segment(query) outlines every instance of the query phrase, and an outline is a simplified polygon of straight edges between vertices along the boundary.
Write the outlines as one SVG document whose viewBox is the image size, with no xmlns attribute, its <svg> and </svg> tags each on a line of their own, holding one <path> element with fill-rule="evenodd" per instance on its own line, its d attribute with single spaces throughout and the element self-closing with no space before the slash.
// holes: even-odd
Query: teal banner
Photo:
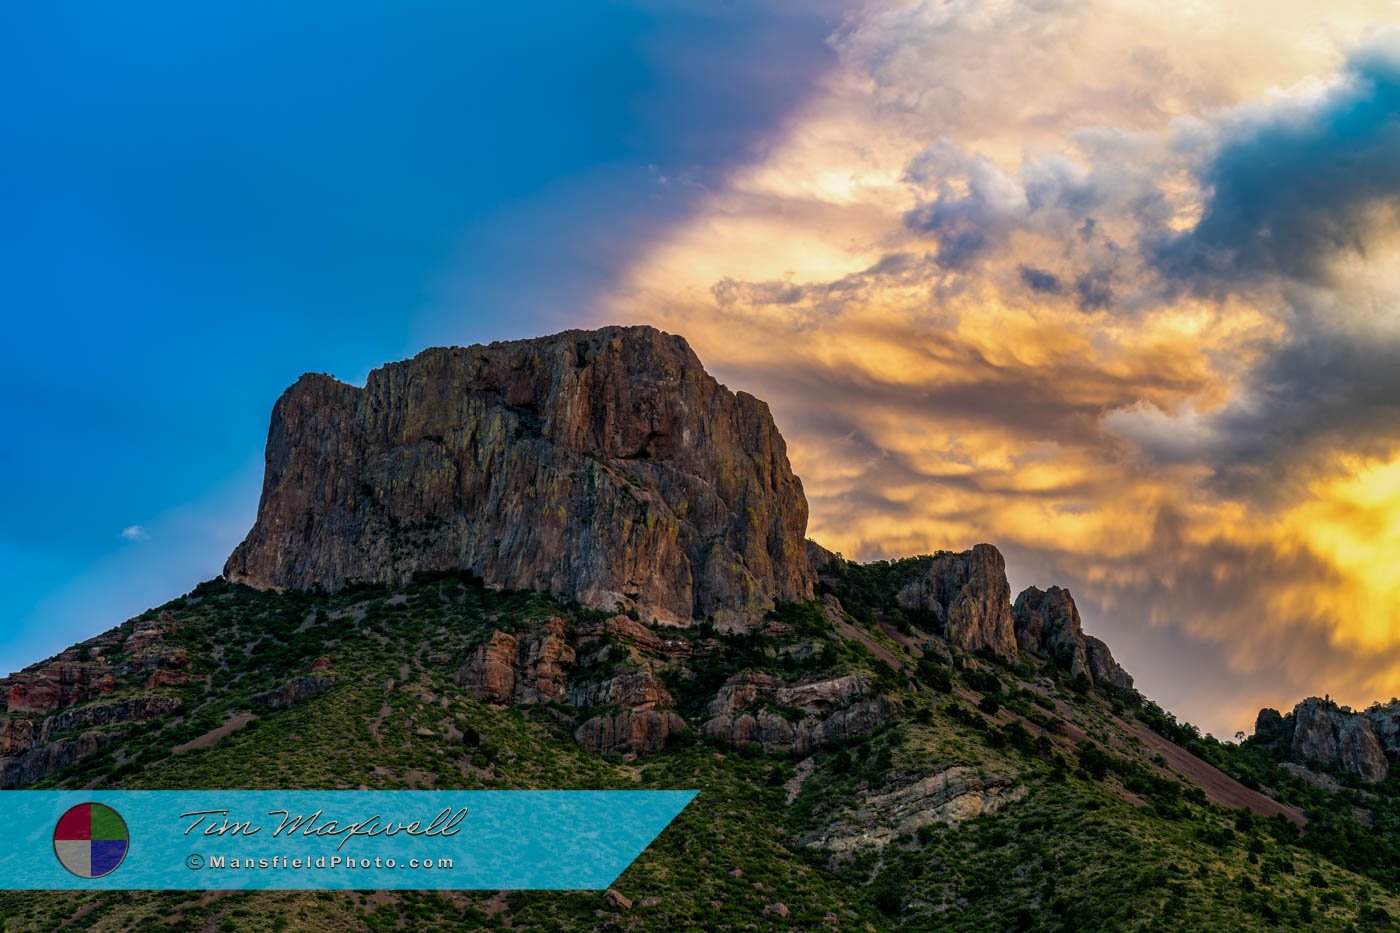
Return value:
<svg viewBox="0 0 1400 933">
<path fill-rule="evenodd" d="M 697 791 L 40 791 L 0 791 L 0 820 L 7 842 L 0 850 L 0 889 L 325 889 L 598 890 L 606 888 L 695 797 Z"/>
</svg>

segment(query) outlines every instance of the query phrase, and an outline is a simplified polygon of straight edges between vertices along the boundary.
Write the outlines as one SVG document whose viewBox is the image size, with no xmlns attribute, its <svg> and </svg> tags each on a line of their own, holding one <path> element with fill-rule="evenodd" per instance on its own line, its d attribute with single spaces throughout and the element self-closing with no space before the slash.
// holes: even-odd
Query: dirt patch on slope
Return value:
<svg viewBox="0 0 1400 933">
<path fill-rule="evenodd" d="M 1306 824 L 1306 817 L 1296 809 L 1285 805 L 1260 792 L 1249 789 L 1233 778 L 1140 723 L 1125 724 L 1125 728 L 1140 739 L 1151 752 L 1160 753 L 1170 767 L 1204 790 L 1208 798 L 1214 802 L 1232 808 L 1246 807 L 1263 817 L 1282 815 L 1301 828 Z"/>
<path fill-rule="evenodd" d="M 189 741 L 173 747 L 172 752 L 177 754 L 189 751 L 193 749 L 208 747 L 213 745 L 225 737 L 244 728 L 257 717 L 250 713 L 245 712 L 232 716 L 221 725 Z"/>
</svg>

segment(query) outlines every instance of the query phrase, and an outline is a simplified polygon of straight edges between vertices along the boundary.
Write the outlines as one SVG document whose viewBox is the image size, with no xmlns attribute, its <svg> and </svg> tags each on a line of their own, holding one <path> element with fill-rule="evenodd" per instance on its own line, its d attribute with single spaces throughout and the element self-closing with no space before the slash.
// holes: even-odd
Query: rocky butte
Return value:
<svg viewBox="0 0 1400 933">
<path fill-rule="evenodd" d="M 404 586 L 422 572 L 467 572 L 491 587 L 547 592 L 601 612 L 570 620 L 555 615 L 491 631 L 456 670 L 456 685 L 491 706 L 535 705 L 572 719 L 573 740 L 586 750 L 630 756 L 653 753 L 689 733 L 735 748 L 804 754 L 871 734 L 896 718 L 900 709 L 869 671 L 823 670 L 826 646 L 780 621 L 779 603 L 819 616 L 841 637 L 864 639 L 837 593 L 850 594 L 852 564 L 805 538 L 808 506 L 767 406 L 749 394 L 732 392 L 709 375 L 684 340 L 648 327 L 613 327 L 482 346 L 432 349 L 373 371 L 361 389 L 324 375 L 305 375 L 281 396 L 272 412 L 263 489 L 255 525 L 226 562 L 226 580 L 264 590 L 338 591 L 358 582 Z M 24 787 L 102 751 L 146 723 L 176 714 L 190 691 L 211 688 L 205 677 L 191 677 L 179 620 L 165 612 L 120 627 L 0 681 L 0 787 Z M 1132 683 L 1101 642 L 1083 634 L 1073 599 L 1065 589 L 1027 589 L 1013 603 L 1002 554 L 990 544 L 893 562 L 890 595 L 871 621 L 908 639 L 908 650 L 940 656 L 984 654 L 1014 662 L 1024 651 L 1092 684 L 1128 689 Z M 653 625 L 688 626 L 697 622 L 789 642 L 791 677 L 738 669 L 683 703 L 673 686 L 697 681 L 695 669 L 725 646 L 702 631 L 663 636 Z M 238 724 L 306 702 L 342 682 L 331 657 L 319 656 L 305 668 L 281 669 L 270 687 L 244 696 Z M 903 663 L 875 641 L 868 644 L 896 669 Z"/>
<path fill-rule="evenodd" d="M 684 339 L 647 327 L 611 327 L 466 348 L 436 348 L 372 371 L 362 389 L 323 375 L 305 375 L 276 402 L 267 441 L 265 478 L 256 523 L 225 565 L 226 579 L 260 588 L 337 590 L 353 582 L 403 583 L 420 571 L 468 571 L 493 586 L 544 591 L 588 606 L 639 612 L 646 620 L 683 625 L 706 619 L 721 628 L 747 627 L 779 599 L 806 600 L 813 595 L 813 576 L 805 556 L 806 501 L 766 404 L 748 394 L 731 392 L 707 373 Z"/>
<path fill-rule="evenodd" d="M 745 392 L 732 392 L 709 375 L 684 339 L 644 326 L 607 328 L 461 348 L 436 348 L 372 371 L 362 389 L 323 375 L 304 375 L 275 403 L 267 442 L 265 478 L 256 523 L 224 567 L 227 580 L 260 588 L 334 591 L 355 582 L 402 583 L 421 571 L 468 571 L 492 586 L 545 591 L 590 607 L 635 613 L 647 622 L 681 625 L 707 620 L 723 630 L 755 628 L 777 601 L 808 601 L 820 573 L 839 572 L 842 559 L 805 540 L 808 505 L 767 405 Z M 1014 661 L 1020 649 L 1053 661 L 1087 680 L 1129 688 L 1132 683 L 1100 640 L 1084 635 L 1069 591 L 1028 589 L 1012 603 L 1003 557 L 994 546 L 981 543 L 966 552 L 937 554 L 898 592 L 898 603 L 927 621 L 928 630 L 969 653 L 984 650 Z"/>
</svg>

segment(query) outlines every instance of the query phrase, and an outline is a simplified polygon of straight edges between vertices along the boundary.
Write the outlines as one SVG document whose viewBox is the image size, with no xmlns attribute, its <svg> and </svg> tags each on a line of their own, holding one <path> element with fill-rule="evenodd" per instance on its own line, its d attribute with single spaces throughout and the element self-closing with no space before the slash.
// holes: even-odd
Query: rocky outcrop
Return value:
<svg viewBox="0 0 1400 933">
<path fill-rule="evenodd" d="M 117 741 L 125 725 L 150 721 L 175 713 L 183 706 L 180 697 L 157 693 L 106 699 L 119 689 L 179 686 L 189 682 L 187 651 L 168 642 L 168 635 L 179 630 L 180 624 L 166 611 L 151 619 L 143 616 L 0 680 L 6 715 L 0 715 L 0 788 L 24 787 Z"/>
<path fill-rule="evenodd" d="M 1053 662 L 1074 676 L 1098 684 L 1109 684 L 1126 689 L 1132 688 L 1133 680 L 1116 662 L 1106 644 L 1099 639 L 1083 634 L 1081 618 L 1070 592 L 1066 589 L 1051 586 L 1047 591 L 1030 586 L 1018 596 L 1013 607 L 1013 622 L 1018 649 Z"/>
<path fill-rule="evenodd" d="M 675 705 L 675 700 L 651 671 L 647 668 L 623 673 L 601 681 L 583 684 L 569 688 L 566 702 L 582 710 L 600 706 L 627 706 L 638 712 Z"/>
<path fill-rule="evenodd" d="M 832 574 L 839 575 L 845 571 L 847 563 L 842 555 L 831 551 L 810 539 L 806 543 L 806 551 L 809 564 L 814 574 L 818 576 Z"/>
<path fill-rule="evenodd" d="M 1337 727 L 1337 754 L 1343 768 L 1353 771 L 1369 782 L 1381 780 L 1387 776 L 1389 767 L 1385 752 L 1371 723 L 1364 715 L 1344 719 Z"/>
<path fill-rule="evenodd" d="M 0 787 L 11 789 L 25 786 L 98 751 L 118 736 L 118 732 L 96 731 L 104 727 L 144 722 L 174 713 L 183 705 L 178 697 L 153 695 L 98 702 L 66 709 L 40 720 L 11 716 L 0 717 Z M 77 737 L 66 734 L 87 730 Z"/>
<path fill-rule="evenodd" d="M 1271 708 L 1264 708 L 1257 714 L 1254 734 L 1256 738 L 1267 741 L 1273 741 L 1284 733 L 1287 727 L 1284 719 L 1278 710 Z"/>
<path fill-rule="evenodd" d="M 996 548 L 988 544 L 978 544 L 968 551 L 957 553 L 944 552 L 934 556 L 927 572 L 901 589 L 898 595 L 900 605 L 926 617 L 936 633 L 940 634 L 951 644 L 968 651 L 987 649 L 1007 659 L 1016 659 L 1017 645 L 1004 558 Z"/>
<path fill-rule="evenodd" d="M 470 662 L 458 672 L 457 681 L 480 701 L 499 705 L 522 704 L 568 704 L 584 715 L 597 710 L 574 731 L 578 745 L 599 754 L 617 753 L 630 757 L 660 751 L 671 736 L 688 726 L 672 708 L 676 702 L 651 667 L 673 657 L 688 657 L 691 647 L 663 638 L 640 623 L 623 615 L 604 620 L 582 620 L 573 627 L 558 617 L 534 621 L 514 633 L 496 631 L 475 651 Z M 612 674 L 587 679 L 586 670 L 595 670 L 601 662 Z M 578 669 L 582 654 L 586 675 L 573 684 L 569 679 Z"/>
<path fill-rule="evenodd" d="M 182 703 L 174 696 L 133 696 L 133 698 L 94 703 L 87 706 L 78 706 L 39 720 L 8 716 L 0 717 L 0 757 L 21 755 L 33 748 L 48 744 L 64 733 L 121 723 L 141 723 L 176 711 Z"/>
<path fill-rule="evenodd" d="M 480 700 L 497 704 L 568 704 L 585 720 L 574 731 L 579 746 L 601 754 L 616 753 L 631 757 L 660 751 L 672 736 L 688 727 L 657 671 L 676 668 L 695 650 L 691 645 L 661 638 L 655 631 L 622 615 L 610 619 L 579 621 L 571 632 L 564 620 L 551 619 L 530 623 L 515 633 L 493 632 L 458 675 L 458 682 Z M 736 748 L 755 743 L 766 750 L 803 752 L 870 734 L 892 719 L 895 711 L 889 700 L 872 694 L 872 679 L 866 674 L 816 676 L 790 682 L 768 674 L 747 671 L 728 678 L 707 704 L 702 734 Z"/>
<path fill-rule="evenodd" d="M 120 733 L 113 731 L 89 731 L 72 738 L 65 738 L 49 744 L 37 746 L 15 757 L 0 759 L 0 789 L 7 790 L 26 787 L 64 768 L 97 754 L 120 739 Z"/>
<path fill-rule="evenodd" d="M 4 699 L 5 710 L 11 713 L 49 713 L 111 694 L 122 683 L 139 677 L 152 687 L 177 680 L 182 683 L 188 679 L 182 673 L 188 662 L 185 649 L 167 644 L 167 636 L 179 629 L 179 623 L 166 611 L 154 619 L 138 618 L 47 660 L 0 679 L 0 694 Z"/>
<path fill-rule="evenodd" d="M 1296 764 L 1320 767 L 1354 773 L 1368 781 L 1379 781 L 1387 776 L 1390 762 L 1400 756 L 1400 704 L 1376 705 L 1363 712 L 1356 712 L 1324 698 L 1310 697 L 1297 704 L 1291 713 L 1281 716 L 1277 710 L 1266 708 L 1261 710 L 1256 720 L 1255 739 L 1281 757 Z"/>
<path fill-rule="evenodd" d="M 940 823 L 958 823 L 994 812 L 1025 795 L 1025 788 L 1006 775 L 982 775 L 974 768 L 958 765 L 908 782 L 892 790 L 866 791 L 847 803 L 837 819 L 801 840 L 804 844 L 824 848 L 841 855 L 864 848 L 882 848 L 898 837 L 910 835 L 923 826 Z"/>
<path fill-rule="evenodd" d="M 678 639 L 664 638 L 640 622 L 624 615 L 617 615 L 607 619 L 579 620 L 575 625 L 576 642 L 580 649 L 594 642 L 607 638 L 625 645 L 634 659 L 647 655 L 673 660 L 690 657 L 693 650 L 688 642 Z"/>
<path fill-rule="evenodd" d="M 492 585 L 545 591 L 595 607 L 636 609 L 649 620 L 678 624 L 706 618 L 723 628 L 748 626 L 778 599 L 810 599 L 814 579 L 805 553 L 806 501 L 766 404 L 745 393 L 733 393 L 708 375 L 683 339 L 647 327 L 614 327 L 483 346 L 433 349 L 371 372 L 362 390 L 324 375 L 305 375 L 276 402 L 269 431 L 263 492 L 255 525 L 224 567 L 226 579 L 262 588 L 337 589 L 352 581 L 403 582 L 419 571 L 467 570 Z"/>
<path fill-rule="evenodd" d="M 1084 635 L 1085 650 L 1091 678 L 1095 684 L 1110 684 L 1123 689 L 1131 689 L 1134 683 L 1133 679 L 1114 659 L 1106 643 L 1096 637 Z"/>
<path fill-rule="evenodd" d="M 14 756 L 27 751 L 34 746 L 36 734 L 39 730 L 41 724 L 29 719 L 3 716 L 0 720 L 0 758 Z"/>
<path fill-rule="evenodd" d="M 684 721 L 675 711 L 649 709 L 645 710 L 625 710 L 588 719 L 575 730 L 574 737 L 579 747 L 597 754 L 617 753 L 629 757 L 661 751 L 672 736 L 687 728 Z"/>
<path fill-rule="evenodd" d="M 528 630 L 515 634 L 497 630 L 478 648 L 469 664 L 458 673 L 457 682 L 483 702 L 504 705 L 516 703 L 545 703 L 565 699 L 568 672 L 576 660 L 576 651 L 571 643 L 568 623 L 556 616 L 536 623 Z"/>
<path fill-rule="evenodd" d="M 1366 709 L 1363 714 L 1372 727 L 1389 761 L 1400 759 L 1400 700 L 1393 699 L 1386 703 L 1376 703 Z"/>
<path fill-rule="evenodd" d="M 716 716 L 739 711 L 761 703 L 771 703 L 780 707 L 796 707 L 808 712 L 825 712 L 850 705 L 853 700 L 869 693 L 871 688 L 870 678 L 862 674 L 852 674 L 804 679 L 790 684 L 773 675 L 751 672 L 744 672 L 729 678 L 720 688 L 706 709 L 709 715 Z"/>
<path fill-rule="evenodd" d="M 322 674 L 312 674 L 283 684 L 273 689 L 250 696 L 249 703 L 274 711 L 284 709 L 329 690 L 336 682 L 336 678 Z"/>
<path fill-rule="evenodd" d="M 183 686 L 195 680 L 186 671 L 178 670 L 166 670 L 158 669 L 151 672 L 143 683 L 143 689 L 150 690 L 168 686 Z"/>
<path fill-rule="evenodd" d="M 169 715 L 181 708 L 183 702 L 177 697 L 162 695 L 151 695 L 95 703 L 62 711 L 43 720 L 37 736 L 37 743 L 49 742 L 62 733 L 118 723 L 143 722 Z"/>
<path fill-rule="evenodd" d="M 115 689 L 116 679 L 109 665 L 104 661 L 57 660 L 32 667 L 4 679 L 6 708 L 10 712 L 43 713 L 109 694 Z"/>
<path fill-rule="evenodd" d="M 1013 609 L 1013 621 L 1016 639 L 1019 649 L 1055 663 L 1075 677 L 1091 679 L 1079 612 L 1068 590 L 1058 587 L 1051 587 L 1047 590 L 1030 587 L 1017 596 Z"/>
<path fill-rule="evenodd" d="M 739 748 L 755 743 L 766 752 L 787 751 L 805 754 L 819 747 L 870 734 L 891 720 L 895 709 L 884 696 L 872 696 L 869 678 L 857 674 L 806 679 L 790 684 L 768 674 L 744 673 L 731 677 L 718 691 L 706 709 L 707 720 L 701 727 L 702 736 Z"/>
<path fill-rule="evenodd" d="M 1305 762 L 1314 761 L 1324 763 L 1337 763 L 1339 750 L 1338 735 L 1339 727 L 1344 717 L 1335 705 L 1317 698 L 1310 698 L 1298 704 L 1293 712 L 1293 731 L 1290 748 L 1291 754 L 1299 760 Z"/>
</svg>

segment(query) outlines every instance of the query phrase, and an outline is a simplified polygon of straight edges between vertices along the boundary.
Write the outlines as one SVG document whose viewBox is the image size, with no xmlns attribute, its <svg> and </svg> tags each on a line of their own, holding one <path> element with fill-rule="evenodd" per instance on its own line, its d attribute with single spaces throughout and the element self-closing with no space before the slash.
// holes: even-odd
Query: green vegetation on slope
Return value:
<svg viewBox="0 0 1400 933">
<path fill-rule="evenodd" d="M 706 744 L 692 730 L 661 753 L 631 761 L 585 753 L 572 741 L 575 711 L 555 704 L 490 708 L 456 685 L 455 675 L 489 633 L 555 614 L 574 621 L 589 614 L 535 594 L 493 592 L 456 576 L 438 576 L 399 591 L 371 587 L 329 595 L 264 593 L 215 582 L 163 607 L 180 625 L 169 639 L 188 652 L 195 682 L 157 690 L 182 697 L 182 716 L 130 729 L 104 752 L 56 774 L 39 786 L 155 788 L 699 788 L 702 794 L 615 884 L 632 906 L 616 908 L 597 892 L 225 892 L 0 893 L 5 930 L 389 930 L 393 929 L 640 930 L 1161 930 L 1374 929 L 1400 913 L 1393 837 L 1397 818 L 1395 785 L 1325 791 L 1295 780 L 1263 753 L 1206 739 L 1135 696 L 1090 690 L 1033 661 L 1007 666 L 953 652 L 951 665 L 868 631 L 872 644 L 909 655 L 906 671 L 896 672 L 859 641 L 840 639 L 817 604 L 779 606 L 780 637 L 724 635 L 702 629 L 667 634 L 692 641 L 697 653 L 667 680 L 686 721 L 698 727 L 706 698 L 736 671 L 760 671 L 792 679 L 815 673 L 867 672 L 900 712 L 895 721 L 866 738 L 799 757 Z M 1268 787 L 1309 814 L 1309 829 L 1217 805 L 1175 773 L 1131 727 L 1140 721 L 1252 786 Z M 928 817 L 940 800 L 926 796 L 898 820 L 881 816 L 882 801 L 954 773 L 973 787 L 999 788 L 1006 798 L 993 811 Z M 903 568 L 877 564 L 841 594 L 866 624 L 882 618 Z M 251 698 L 304 675 L 324 655 L 336 685 L 284 710 L 271 711 Z M 822 844 L 863 835 L 877 842 Z"/>
</svg>

